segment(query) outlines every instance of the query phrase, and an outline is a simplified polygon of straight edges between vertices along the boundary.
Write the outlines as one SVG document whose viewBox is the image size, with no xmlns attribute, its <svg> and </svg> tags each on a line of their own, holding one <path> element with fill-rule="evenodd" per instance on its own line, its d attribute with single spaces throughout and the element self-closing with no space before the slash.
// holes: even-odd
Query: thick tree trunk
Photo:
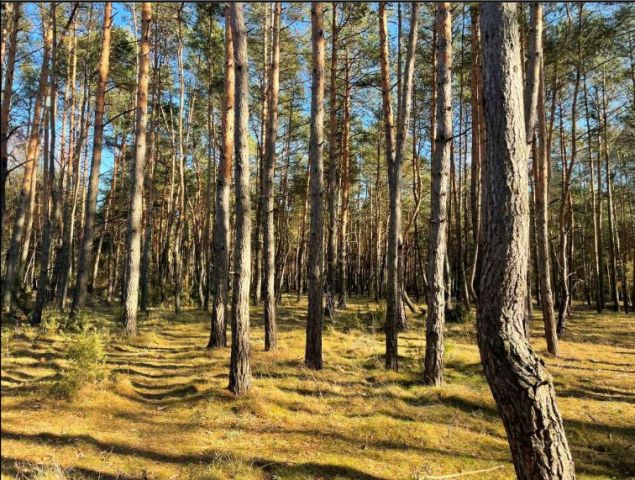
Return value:
<svg viewBox="0 0 635 480">
<path fill-rule="evenodd" d="M 235 97 L 234 92 L 235 87 L 234 70 L 234 52 L 231 25 L 231 16 L 230 9 L 228 5 L 225 9 L 225 64 L 224 97 L 222 120 L 223 141 L 217 175 L 215 217 L 213 245 L 214 249 L 214 269 L 213 273 L 214 295 L 211 323 L 211 330 L 208 348 L 224 347 L 227 343 L 226 336 L 227 325 L 226 324 L 227 300 L 229 285 L 229 253 L 230 231 L 230 213 L 229 209 L 232 163 L 234 152 L 234 121 L 235 117 L 234 106 Z"/>
<path fill-rule="evenodd" d="M 44 42 L 43 61 L 40 72 L 31 128 L 27 145 L 23 179 L 19 196 L 17 201 L 13 231 L 6 256 L 6 269 L 0 303 L 0 312 L 10 307 L 12 294 L 15 287 L 19 264 L 20 250 L 23 240 L 26 216 L 31 194 L 32 180 L 35 171 L 35 167 L 40 141 L 40 131 L 42 120 L 42 110 L 48 87 L 49 65 L 49 58 L 52 44 L 53 28 L 49 26 L 45 28 Z"/>
<path fill-rule="evenodd" d="M 124 298 L 125 300 L 122 318 L 126 335 L 133 336 L 137 334 L 137 311 L 139 296 L 141 241 L 143 197 L 145 165 L 146 159 L 146 136 L 147 118 L 151 25 L 152 19 L 151 2 L 143 2 L 142 7 L 142 22 L 141 41 L 139 53 L 139 64 L 136 109 L 135 142 L 135 154 L 132 172 L 132 180 L 128 218 L 127 252 L 125 266 Z"/>
<path fill-rule="evenodd" d="M 444 357 L 444 342 L 443 335 L 446 303 L 445 298 L 444 267 L 447 260 L 448 220 L 447 215 L 448 189 L 452 135 L 451 78 L 452 51 L 451 38 L 451 15 L 449 3 L 445 2 L 437 5 L 436 20 L 437 42 L 437 59 L 436 80 L 437 88 L 435 148 L 432 163 L 432 171 L 431 190 L 432 194 L 428 259 L 428 279 L 429 283 L 428 314 L 426 328 L 426 350 L 424 362 L 424 382 L 428 385 L 440 385 L 443 379 Z"/>
<path fill-rule="evenodd" d="M 235 66 L 235 153 L 234 172 L 235 194 L 235 237 L 234 272 L 231 320 L 232 324 L 232 338 L 229 383 L 229 390 L 236 395 L 242 395 L 249 390 L 251 382 L 249 330 L 250 326 L 249 310 L 251 267 L 251 208 L 250 204 L 248 135 L 249 107 L 247 35 L 243 10 L 243 4 L 239 2 L 230 4 Z"/>
<path fill-rule="evenodd" d="M 517 477 L 522 480 L 575 479 L 575 473 L 561 418 L 556 405 L 553 385 L 543 363 L 532 350 L 523 332 L 527 277 L 529 222 L 527 184 L 527 145 L 523 114 L 522 84 L 516 7 L 512 4 L 486 3 L 481 6 L 481 28 L 483 41 L 484 91 L 487 146 L 487 168 L 485 179 L 482 249 L 483 255 L 483 272 L 478 299 L 477 338 L 485 373 L 506 429 Z"/>
<path fill-rule="evenodd" d="M 275 279 L 275 244 L 274 221 L 274 173 L 276 162 L 276 148 L 278 125 L 279 61 L 280 57 L 280 28 L 281 2 L 277 2 L 273 5 L 274 11 L 273 34 L 271 64 L 269 68 L 267 126 L 265 156 L 263 180 L 262 186 L 265 209 L 261 214 L 264 221 L 263 237 L 264 241 L 263 250 L 264 260 L 263 264 L 265 351 L 275 350 L 277 346 Z"/>
<path fill-rule="evenodd" d="M 322 368 L 323 267 L 323 160 L 322 156 L 323 144 L 324 98 L 325 78 L 324 74 L 325 46 L 323 23 L 323 16 L 324 6 L 323 2 L 312 2 L 311 7 L 312 41 L 312 81 L 310 138 L 309 151 L 310 177 L 310 226 L 308 274 L 308 307 L 305 352 L 305 364 L 311 369 L 318 370 Z"/>
<path fill-rule="evenodd" d="M 78 309 L 84 307 L 89 281 L 89 277 L 92 272 L 93 258 L 94 225 L 96 213 L 97 199 L 99 192 L 99 179 L 102 153 L 104 122 L 106 85 L 109 72 L 110 48 L 110 42 L 112 26 L 112 2 L 105 2 L 102 47 L 99 65 L 99 75 L 96 93 L 95 121 L 94 126 L 92 159 L 90 177 L 86 199 L 83 235 L 80 250 L 77 278 L 71 310 L 71 318 L 75 315 Z"/>
</svg>

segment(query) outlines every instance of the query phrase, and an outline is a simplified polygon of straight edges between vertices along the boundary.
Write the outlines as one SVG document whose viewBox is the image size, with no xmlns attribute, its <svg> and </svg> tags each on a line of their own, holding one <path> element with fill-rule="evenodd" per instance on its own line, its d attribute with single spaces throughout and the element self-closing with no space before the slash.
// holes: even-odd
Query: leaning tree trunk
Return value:
<svg viewBox="0 0 635 480">
<path fill-rule="evenodd" d="M 232 338 L 229 383 L 229 390 L 236 395 L 244 394 L 249 390 L 251 381 L 249 332 L 250 324 L 249 312 L 251 265 L 251 208 L 250 204 L 248 132 L 249 112 L 248 98 L 249 94 L 248 83 L 249 78 L 247 48 L 247 35 L 243 10 L 243 3 L 231 3 L 231 17 L 235 64 L 235 90 L 236 94 L 235 111 L 235 160 L 234 164 L 235 202 L 235 246 L 233 291 L 231 320 L 232 324 Z"/>
<path fill-rule="evenodd" d="M 261 215 L 264 221 L 263 238 L 264 242 L 263 249 L 264 260 L 263 267 L 264 295 L 264 311 L 265 351 L 275 350 L 277 346 L 276 319 L 275 305 L 276 301 L 275 292 L 275 252 L 274 215 L 274 172 L 276 161 L 276 147 L 278 124 L 279 63 L 280 55 L 280 47 L 279 43 L 280 29 L 281 3 L 277 1 L 274 6 L 274 15 L 272 52 L 267 95 L 268 107 L 265 158 L 264 164 L 265 170 L 262 176 L 263 204 L 265 208 Z"/>
<path fill-rule="evenodd" d="M 15 285 L 19 265 L 20 249 L 25 231 L 25 222 L 31 194 L 32 184 L 32 177 L 35 171 L 35 165 L 39 147 L 42 116 L 42 110 L 48 87 L 49 65 L 49 57 L 52 44 L 53 31 L 50 25 L 45 30 L 43 61 L 40 72 L 30 133 L 26 149 L 26 155 L 24 167 L 24 173 L 20 192 L 17 202 L 13 231 L 6 257 L 6 269 L 0 302 L 0 311 L 10 308 L 11 298 Z"/>
<path fill-rule="evenodd" d="M 322 153 L 323 145 L 324 89 L 325 84 L 324 73 L 325 43 L 323 25 L 323 10 L 324 6 L 322 2 L 312 2 L 311 9 L 312 35 L 312 82 L 310 140 L 309 149 L 310 177 L 310 225 L 308 279 L 308 307 L 305 352 L 305 363 L 310 369 L 318 370 L 322 368 L 323 262 L 323 164 Z"/>
<path fill-rule="evenodd" d="M 214 290 L 214 295 L 211 324 L 211 330 L 208 348 L 224 347 L 227 343 L 226 336 L 226 318 L 229 272 L 230 213 L 229 209 L 231 177 L 234 142 L 234 59 L 234 52 L 231 25 L 230 9 L 228 5 L 225 9 L 225 59 L 224 102 L 222 119 L 223 141 L 217 176 L 215 218 L 213 246 L 214 270 L 213 274 Z"/>
<path fill-rule="evenodd" d="M 150 40 L 152 16 L 151 7 L 151 2 L 143 2 L 142 7 L 142 21 L 141 44 L 139 52 L 139 62 L 135 135 L 135 156 L 132 171 L 132 180 L 128 221 L 127 251 L 125 269 L 124 295 L 125 299 L 122 318 L 126 335 L 135 336 L 137 332 L 137 314 L 140 272 L 141 240 L 144 176 L 146 157 L 146 136 L 149 72 Z"/>
<path fill-rule="evenodd" d="M 516 6 L 506 3 L 483 3 L 481 9 L 481 27 L 483 43 L 485 117 L 487 145 L 487 168 L 484 179 L 484 206 L 482 246 L 483 266 L 478 299 L 477 338 L 485 373 L 506 429 L 517 477 L 522 480 L 575 479 L 574 467 L 560 415 L 556 405 L 553 384 L 544 364 L 531 348 L 524 334 L 523 323 L 527 290 L 527 279 L 529 219 L 526 134 L 523 118 L 522 84 Z"/>
<path fill-rule="evenodd" d="M 84 305 L 89 281 L 89 276 L 92 271 L 93 254 L 94 225 L 96 213 L 97 199 L 99 192 L 99 179 L 102 154 L 106 87 L 109 72 L 110 42 L 112 26 L 111 12 L 112 8 L 111 2 L 106 2 L 104 12 L 104 21 L 101 53 L 99 67 L 99 75 L 96 93 L 95 121 L 94 126 L 92 159 L 90 177 L 86 199 L 84 226 L 83 235 L 80 250 L 78 269 L 76 283 L 71 311 L 71 317 Z"/>
<path fill-rule="evenodd" d="M 428 313 L 426 328 L 426 348 L 424 364 L 424 382 L 428 385 L 440 385 L 443 379 L 444 353 L 443 331 L 445 323 L 445 297 L 444 266 L 447 260 L 447 210 L 452 134 L 451 79 L 452 48 L 451 41 L 451 15 L 449 3 L 445 2 L 437 5 L 436 22 L 437 42 L 437 69 L 436 78 L 437 88 L 435 148 L 432 163 L 430 232 L 428 258 L 428 280 L 429 284 Z"/>
</svg>

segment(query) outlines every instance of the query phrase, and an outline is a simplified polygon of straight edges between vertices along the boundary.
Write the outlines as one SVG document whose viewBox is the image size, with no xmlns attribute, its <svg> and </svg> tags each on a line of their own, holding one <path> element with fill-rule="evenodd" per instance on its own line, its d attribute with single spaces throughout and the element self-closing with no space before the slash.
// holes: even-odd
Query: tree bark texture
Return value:
<svg viewBox="0 0 635 480">
<path fill-rule="evenodd" d="M 555 398 L 553 385 L 543 363 L 531 348 L 524 334 L 523 322 L 527 284 L 529 218 L 526 133 L 523 116 L 523 98 L 516 5 L 507 3 L 488 3 L 481 6 L 481 29 L 483 42 L 484 90 L 487 148 L 482 245 L 483 259 L 477 322 L 477 338 L 485 373 L 507 433 L 517 477 L 522 480 L 575 479 L 574 466 Z"/>
</svg>

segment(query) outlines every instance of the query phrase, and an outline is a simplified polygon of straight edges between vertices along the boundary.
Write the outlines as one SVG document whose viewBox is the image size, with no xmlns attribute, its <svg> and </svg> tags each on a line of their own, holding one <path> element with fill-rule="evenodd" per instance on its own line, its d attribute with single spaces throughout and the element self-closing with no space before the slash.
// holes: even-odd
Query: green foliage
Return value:
<svg viewBox="0 0 635 480">
<path fill-rule="evenodd" d="M 80 333 L 67 336 L 66 341 L 68 347 L 66 351 L 66 358 L 68 362 L 68 368 L 63 372 L 61 377 L 53 386 L 53 393 L 65 398 L 72 398 L 77 395 L 82 386 L 89 383 L 96 383 L 101 381 L 105 378 L 106 370 L 106 354 L 107 334 L 92 329 L 83 329 Z"/>
</svg>

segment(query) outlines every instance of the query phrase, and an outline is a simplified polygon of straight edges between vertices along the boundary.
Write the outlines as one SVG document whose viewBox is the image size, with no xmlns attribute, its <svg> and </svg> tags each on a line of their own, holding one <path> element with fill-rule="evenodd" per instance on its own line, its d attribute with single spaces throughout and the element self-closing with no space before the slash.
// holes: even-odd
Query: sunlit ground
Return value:
<svg viewBox="0 0 635 480">
<path fill-rule="evenodd" d="M 132 479 L 418 479 L 472 472 L 467 478 L 513 479 L 513 470 L 504 430 L 482 373 L 472 324 L 448 325 L 446 382 L 442 388 L 423 387 L 420 382 L 423 351 L 423 317 L 409 313 L 410 329 L 400 335 L 400 373 L 383 370 L 382 314 L 375 302 L 351 298 L 348 311 L 338 313 L 335 324 L 326 326 L 324 337 L 324 370 L 316 373 L 303 367 L 305 304 L 288 297 L 278 309 L 280 342 L 277 353 L 264 353 L 261 308 L 252 308 L 252 351 L 253 389 L 248 397 L 235 399 L 226 391 L 229 350 L 211 351 L 204 349 L 208 335 L 208 314 L 191 310 L 176 316 L 168 310 L 154 310 L 140 326 L 141 335 L 132 343 L 112 335 L 108 349 L 108 377 L 103 383 L 86 385 L 74 400 L 57 399 L 49 391 L 65 366 L 65 340 L 62 336 L 4 325 L 2 347 L 2 478 L 65 479 L 69 478 Z M 576 311 L 561 347 L 561 358 L 544 357 L 553 375 L 579 478 L 596 479 L 635 477 L 635 315 Z M 118 311 L 101 307 L 89 315 L 92 323 L 113 328 Z M 545 355 L 539 312 L 535 313 L 532 342 L 538 353 Z"/>
</svg>

